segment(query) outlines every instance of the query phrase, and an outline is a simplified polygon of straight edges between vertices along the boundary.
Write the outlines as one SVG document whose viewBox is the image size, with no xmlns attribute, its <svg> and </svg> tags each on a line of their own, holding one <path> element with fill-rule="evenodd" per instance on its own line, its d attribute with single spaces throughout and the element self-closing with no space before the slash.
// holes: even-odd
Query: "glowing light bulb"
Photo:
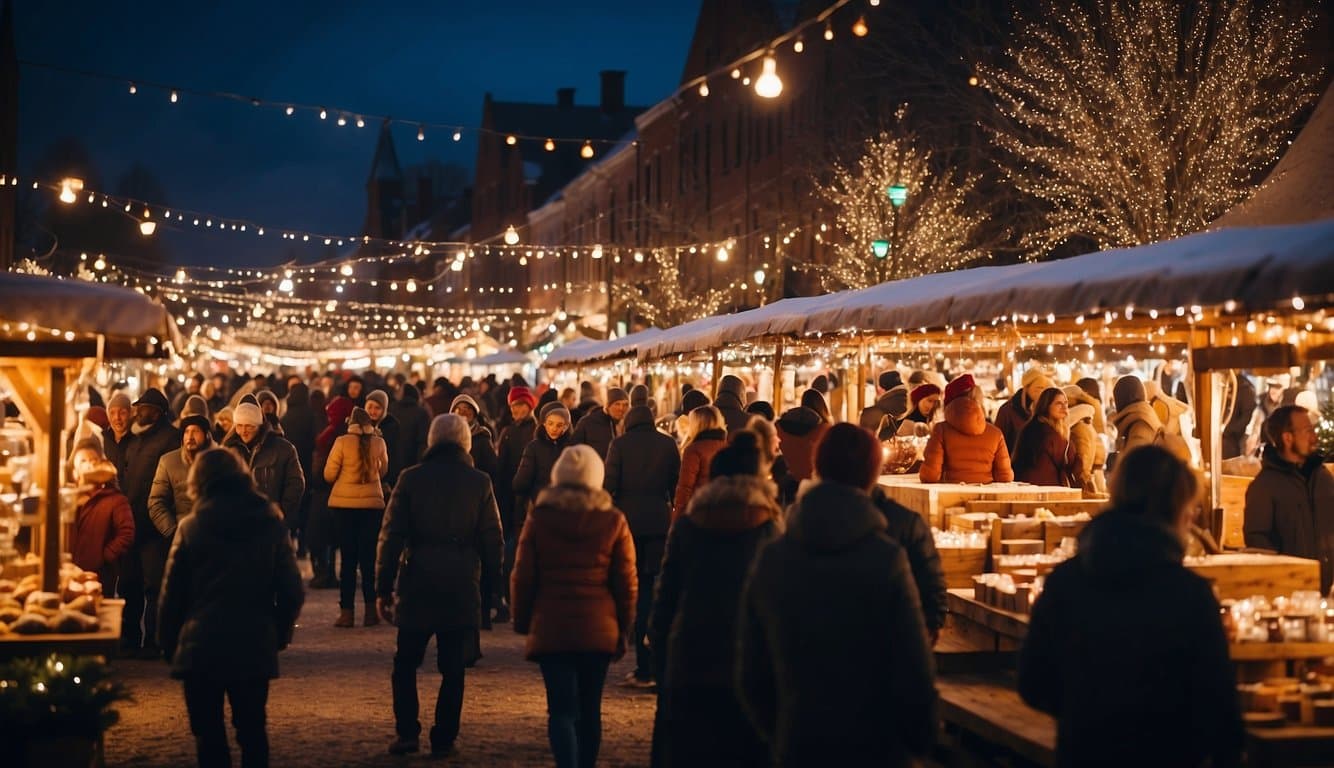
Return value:
<svg viewBox="0 0 1334 768">
<path fill-rule="evenodd" d="M 353 275 L 354 270 L 352 265 L 348 263 L 344 263 L 340 268 L 340 274 L 344 276 L 349 276 Z"/>
<path fill-rule="evenodd" d="M 544 145 L 544 149 L 549 152 L 553 151 L 556 149 L 554 139 L 548 138 Z"/>
<path fill-rule="evenodd" d="M 802 53 L 804 50 L 804 40 L 798 38 L 793 45 L 793 49 L 795 53 Z"/>
<path fill-rule="evenodd" d="M 184 283 L 187 279 L 187 274 L 183 268 L 178 268 L 175 274 L 175 282 L 179 284 Z"/>
<path fill-rule="evenodd" d="M 762 73 L 755 83 L 755 92 L 761 97 L 770 99 L 778 97 L 782 93 L 783 84 L 776 72 L 776 60 L 771 54 L 762 59 Z"/>
<path fill-rule="evenodd" d="M 741 75 L 741 72 L 739 68 L 734 68 L 730 74 L 733 79 L 740 79 Z"/>
<path fill-rule="evenodd" d="M 358 116 L 355 121 L 356 127 L 361 128 L 365 127 L 365 122 L 362 117 Z"/>
<path fill-rule="evenodd" d="M 416 293 L 418 286 L 414 279 L 409 279 L 405 285 L 405 290 L 410 293 Z"/>
<path fill-rule="evenodd" d="M 321 108 L 319 115 L 319 119 L 323 120 L 327 119 L 327 110 Z"/>
<path fill-rule="evenodd" d="M 642 251 L 634 251 L 633 258 L 636 263 L 644 263 L 644 255 Z"/>
<path fill-rule="evenodd" d="M 1292 298 L 1292 306 L 1295 310 L 1300 311 L 1304 309 L 1305 305 L 1304 301 L 1300 296 Z"/>
<path fill-rule="evenodd" d="M 94 268 L 97 270 L 104 270 L 106 267 L 106 262 L 103 257 L 99 255 L 94 263 Z"/>
<path fill-rule="evenodd" d="M 518 243 L 520 239 L 520 237 L 516 229 L 513 225 L 509 225 L 505 231 L 503 236 L 504 242 L 508 245 L 514 245 Z"/>
<path fill-rule="evenodd" d="M 292 106 L 287 106 L 284 113 L 288 116 L 292 116 L 296 109 Z"/>
<path fill-rule="evenodd" d="M 594 150 L 590 142 L 586 141 L 580 151 L 581 158 L 590 159 L 594 157 Z"/>
<path fill-rule="evenodd" d="M 603 256 L 603 247 L 599 244 L 594 247 L 591 252 L 592 259 L 601 259 Z"/>
<path fill-rule="evenodd" d="M 452 136 L 452 140 L 456 142 L 461 141 L 462 134 L 460 130 L 455 130 Z"/>
<path fill-rule="evenodd" d="M 506 145 L 513 146 L 517 144 L 517 136 L 511 134 L 506 137 Z"/>
<path fill-rule="evenodd" d="M 979 83 L 979 78 L 975 75 L 968 77 L 968 84 L 971 86 L 977 86 Z"/>
<path fill-rule="evenodd" d="M 66 181 L 61 183 L 61 191 L 58 199 L 63 203 L 68 204 L 73 204 L 77 199 L 74 191 L 69 181 Z"/>
<path fill-rule="evenodd" d="M 279 290 L 286 293 L 291 293 L 294 289 L 293 281 L 289 278 L 285 278 L 279 282 Z"/>
<path fill-rule="evenodd" d="M 721 246 L 717 249 L 716 258 L 718 262 L 728 262 L 730 254 L 725 246 Z"/>
<path fill-rule="evenodd" d="M 417 134 L 417 141 L 424 141 L 425 136 L 424 135 L 424 126 L 419 126 Z"/>
<path fill-rule="evenodd" d="M 145 219 L 139 223 L 139 227 L 140 231 L 143 236 L 150 236 L 154 234 L 157 226 L 157 222 L 147 219 Z"/>
<path fill-rule="evenodd" d="M 170 103 L 178 103 L 179 97 L 177 91 L 173 90 L 170 94 Z"/>
<path fill-rule="evenodd" d="M 347 122 L 346 116 L 340 114 L 337 120 L 337 125 L 342 126 L 346 126 Z"/>
<path fill-rule="evenodd" d="M 766 276 L 765 270 L 756 270 L 753 275 L 754 281 L 758 286 L 764 283 Z"/>
<path fill-rule="evenodd" d="M 137 87 L 132 81 L 129 85 L 129 93 L 133 95 L 137 93 Z"/>
<path fill-rule="evenodd" d="M 864 16 L 860 16 L 853 24 L 852 29 L 853 34 L 858 37 L 864 37 L 869 33 L 869 29 L 866 23 Z"/>
<path fill-rule="evenodd" d="M 705 82 L 700 84 L 698 92 L 701 97 L 708 97 L 710 92 L 707 82 Z"/>
<path fill-rule="evenodd" d="M 832 41 L 834 38 L 834 34 L 833 30 L 832 25 L 827 24 L 824 33 L 824 39 L 827 41 Z"/>
</svg>

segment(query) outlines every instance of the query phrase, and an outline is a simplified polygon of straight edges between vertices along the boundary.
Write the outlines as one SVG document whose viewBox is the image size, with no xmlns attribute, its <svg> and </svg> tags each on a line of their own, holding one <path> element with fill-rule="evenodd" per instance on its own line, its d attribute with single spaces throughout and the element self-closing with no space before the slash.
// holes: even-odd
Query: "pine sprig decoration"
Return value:
<svg viewBox="0 0 1334 768">
<path fill-rule="evenodd" d="M 978 180 L 974 177 L 957 178 L 953 168 L 935 169 L 931 152 L 919 148 L 915 135 L 901 130 L 893 134 L 883 131 L 865 142 L 862 155 L 855 164 L 835 163 L 829 182 L 816 187 L 818 196 L 834 213 L 837 233 L 833 240 L 834 257 L 829 264 L 809 264 L 805 268 L 817 272 L 826 291 L 857 289 L 889 281 L 949 270 L 988 255 L 973 243 L 985 214 L 971 209 L 970 199 Z M 887 192 L 895 183 L 906 187 L 908 197 L 896 210 Z M 888 241 L 887 255 L 879 259 L 872 250 L 876 240 Z"/>
<path fill-rule="evenodd" d="M 129 699 L 128 689 L 121 683 L 111 679 L 109 666 L 99 657 L 80 657 L 52 654 L 45 658 L 19 658 L 0 666 L 0 741 L 39 737 L 72 737 L 95 738 L 116 722 L 119 714 L 110 707 L 116 702 Z"/>
<path fill-rule="evenodd" d="M 1020 245 L 1033 257 L 1043 257 L 1070 240 L 1090 240 L 1100 249 L 1154 242 L 1198 231 L 1251 194 L 1263 173 L 1274 165 L 1285 148 L 1295 119 L 1316 98 L 1322 77 L 1300 63 L 1316 18 L 1314 5 L 1236 0 L 1097 0 L 1093 5 L 1046 0 L 1037 19 L 1016 19 L 1017 37 L 1001 65 L 980 67 L 983 83 L 995 98 L 1002 116 L 993 137 L 1003 152 L 1002 169 L 1014 187 L 1038 201 L 1044 222 L 1024 234 Z"/>
</svg>

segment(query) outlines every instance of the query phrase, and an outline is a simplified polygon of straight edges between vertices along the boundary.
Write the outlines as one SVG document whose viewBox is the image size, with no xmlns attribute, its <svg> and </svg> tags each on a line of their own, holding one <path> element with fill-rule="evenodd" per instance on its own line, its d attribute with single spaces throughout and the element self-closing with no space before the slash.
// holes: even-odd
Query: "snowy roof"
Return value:
<svg viewBox="0 0 1334 768">
<path fill-rule="evenodd" d="M 0 320 L 9 323 L 30 323 L 39 331 L 55 329 L 76 334 L 76 339 L 67 343 L 60 337 L 39 337 L 33 356 L 48 357 L 92 357 L 97 354 L 96 343 L 87 337 L 101 335 L 106 343 L 102 353 L 109 357 L 164 357 L 163 345 L 168 342 L 181 349 L 180 339 L 173 321 L 164 307 L 139 292 L 122 287 L 73 279 L 62 279 L 9 272 L 0 274 Z M 4 344 L 5 349 L 14 350 L 14 345 Z"/>
<path fill-rule="evenodd" d="M 548 367 L 575 365 L 605 360 L 634 356 L 649 345 L 664 332 L 657 328 L 648 328 L 617 339 L 601 340 L 579 339 L 566 344 L 555 350 L 544 360 L 544 365 Z"/>
<path fill-rule="evenodd" d="M 511 349 L 503 349 L 491 354 L 464 361 L 470 365 L 481 366 L 524 365 L 531 364 L 532 360 L 527 354 Z"/>
<path fill-rule="evenodd" d="M 752 311 L 706 318 L 669 329 L 639 351 L 640 358 L 650 359 L 707 349 L 775 334 L 837 333 L 853 330 L 883 332 L 989 323 L 998 317 L 1016 314 L 1067 317 L 1132 307 L 1167 310 L 1195 305 L 1219 305 L 1231 300 L 1244 307 L 1269 307 L 1299 295 L 1308 297 L 1334 294 L 1334 222 L 1333 218 L 1308 224 L 1216 230 L 1147 245 L 1110 250 L 1057 261 L 982 268 L 928 275 L 824 296 L 787 299 Z"/>
</svg>

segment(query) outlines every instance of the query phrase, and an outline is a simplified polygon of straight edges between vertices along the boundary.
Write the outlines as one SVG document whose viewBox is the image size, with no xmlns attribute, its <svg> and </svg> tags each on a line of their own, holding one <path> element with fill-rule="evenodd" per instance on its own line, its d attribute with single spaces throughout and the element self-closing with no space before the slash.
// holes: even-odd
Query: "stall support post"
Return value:
<svg viewBox="0 0 1334 768">
<path fill-rule="evenodd" d="M 713 348 L 711 351 L 712 371 L 711 394 L 712 399 L 716 399 L 718 395 L 722 376 L 722 367 L 720 361 L 720 348 Z"/>
<path fill-rule="evenodd" d="M 61 533 L 60 501 L 61 475 L 60 471 L 62 436 L 65 426 L 65 368 L 53 365 L 50 370 L 51 374 L 49 425 L 46 442 L 47 462 L 45 484 L 46 509 L 43 522 L 42 577 L 42 587 L 44 591 L 56 593 L 59 589 L 59 570 L 61 559 L 60 537 Z"/>
<path fill-rule="evenodd" d="M 775 343 L 775 348 L 773 369 L 772 398 L 772 405 L 776 412 L 781 412 L 782 408 L 782 378 L 784 346 L 781 340 Z"/>
<path fill-rule="evenodd" d="M 1217 509 L 1221 502 L 1221 468 L 1222 464 L 1221 449 L 1221 398 L 1219 376 L 1213 371 L 1195 371 L 1193 360 L 1195 349 L 1212 347 L 1215 341 L 1213 330 L 1204 331 L 1196 330 L 1191 335 L 1191 355 L 1190 368 L 1194 376 L 1195 422 L 1200 444 L 1202 467 L 1208 480 L 1209 505 L 1210 515 L 1209 522 L 1212 526 L 1212 510 Z M 1222 531 L 1213 531 L 1221 542 Z"/>
<path fill-rule="evenodd" d="M 868 364 L 867 360 L 869 353 L 867 344 L 863 340 L 858 347 L 855 388 L 855 401 L 858 417 L 866 407 L 866 384 Z"/>
</svg>

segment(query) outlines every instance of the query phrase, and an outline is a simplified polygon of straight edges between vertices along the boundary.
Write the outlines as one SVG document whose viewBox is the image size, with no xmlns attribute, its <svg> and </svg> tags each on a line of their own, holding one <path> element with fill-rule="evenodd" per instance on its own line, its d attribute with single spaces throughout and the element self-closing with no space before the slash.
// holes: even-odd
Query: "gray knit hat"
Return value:
<svg viewBox="0 0 1334 768">
<path fill-rule="evenodd" d="M 383 390 L 377 389 L 368 394 L 366 397 L 366 402 L 377 402 L 383 410 L 387 410 L 389 403 L 389 395 Z"/>
<path fill-rule="evenodd" d="M 432 447 L 442 442 L 451 443 L 460 447 L 465 451 L 470 450 L 472 441 L 471 430 L 468 424 L 461 416 L 451 413 L 438 415 L 431 423 L 428 435 L 428 446 Z"/>
<path fill-rule="evenodd" d="M 618 402 L 625 401 L 629 401 L 630 398 L 624 389 L 617 387 L 612 387 L 607 390 L 607 405 L 609 406 Z"/>
</svg>

